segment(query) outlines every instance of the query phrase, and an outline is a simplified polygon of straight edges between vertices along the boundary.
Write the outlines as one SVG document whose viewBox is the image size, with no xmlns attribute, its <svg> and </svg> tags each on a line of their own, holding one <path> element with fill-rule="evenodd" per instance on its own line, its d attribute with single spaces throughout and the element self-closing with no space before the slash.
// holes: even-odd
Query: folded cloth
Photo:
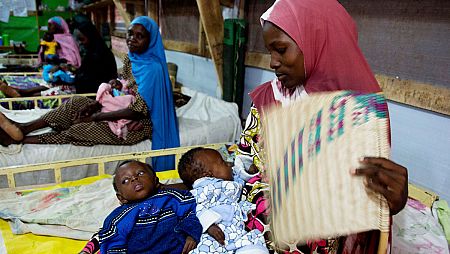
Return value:
<svg viewBox="0 0 450 254">
<path fill-rule="evenodd" d="M 444 200 L 439 200 L 435 202 L 435 206 L 437 210 L 437 213 L 439 221 L 443 228 L 446 239 L 449 245 L 450 243 L 450 209 L 446 201 Z"/>
</svg>

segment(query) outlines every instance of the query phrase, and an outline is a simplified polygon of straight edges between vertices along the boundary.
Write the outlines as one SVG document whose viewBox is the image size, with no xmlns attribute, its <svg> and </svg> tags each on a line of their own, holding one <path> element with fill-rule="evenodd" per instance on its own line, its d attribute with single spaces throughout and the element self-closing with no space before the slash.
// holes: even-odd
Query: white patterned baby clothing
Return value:
<svg viewBox="0 0 450 254">
<path fill-rule="evenodd" d="M 265 243 L 263 235 L 259 230 L 246 231 L 244 222 L 247 220 L 247 213 L 252 209 L 252 204 L 244 200 L 240 201 L 242 188 L 242 184 L 235 181 L 225 181 L 220 179 L 208 177 L 198 179 L 194 183 L 191 192 L 195 198 L 197 204 L 196 213 L 203 227 L 203 233 L 197 248 L 190 252 L 191 254 L 222 253 L 232 254 L 233 253 L 268 253 Z M 213 224 L 217 224 L 222 230 L 225 236 L 225 245 L 222 245 L 205 231 Z"/>
</svg>

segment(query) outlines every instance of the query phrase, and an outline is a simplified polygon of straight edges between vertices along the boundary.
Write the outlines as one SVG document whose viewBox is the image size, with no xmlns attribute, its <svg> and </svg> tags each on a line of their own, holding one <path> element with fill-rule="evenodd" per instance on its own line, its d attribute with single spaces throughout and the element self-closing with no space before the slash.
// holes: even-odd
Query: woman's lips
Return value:
<svg viewBox="0 0 450 254">
<path fill-rule="evenodd" d="M 282 81 L 283 80 L 287 77 L 287 75 L 282 73 L 276 73 L 276 75 L 278 79 L 278 80 Z"/>
</svg>

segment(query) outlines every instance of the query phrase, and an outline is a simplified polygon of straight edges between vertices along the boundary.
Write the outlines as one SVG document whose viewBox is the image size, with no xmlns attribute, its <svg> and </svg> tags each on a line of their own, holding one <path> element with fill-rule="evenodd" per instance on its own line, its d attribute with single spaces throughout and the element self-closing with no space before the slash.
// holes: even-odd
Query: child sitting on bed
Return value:
<svg viewBox="0 0 450 254">
<path fill-rule="evenodd" d="M 117 167 L 113 181 L 113 185 L 117 196 L 122 205 L 114 210 L 105 220 L 102 228 L 99 232 L 100 251 L 104 254 L 109 253 L 187 253 L 196 247 L 202 232 L 201 224 L 195 214 L 196 203 L 194 197 L 187 191 L 161 188 L 158 178 L 150 165 L 137 161 L 125 161 Z"/>
<path fill-rule="evenodd" d="M 201 253 L 268 253 L 263 235 L 258 229 L 246 232 L 244 223 L 247 219 L 247 213 L 251 210 L 252 204 L 244 200 L 240 201 L 241 194 L 243 186 L 245 180 L 251 177 L 247 172 L 233 172 L 232 167 L 225 162 L 219 152 L 213 149 L 199 148 L 195 148 L 190 150 L 182 156 L 178 165 L 178 170 L 180 177 L 186 185 L 192 186 L 191 192 L 195 198 L 197 203 L 196 213 L 203 227 L 203 233 L 197 247 L 190 254 Z"/>
</svg>

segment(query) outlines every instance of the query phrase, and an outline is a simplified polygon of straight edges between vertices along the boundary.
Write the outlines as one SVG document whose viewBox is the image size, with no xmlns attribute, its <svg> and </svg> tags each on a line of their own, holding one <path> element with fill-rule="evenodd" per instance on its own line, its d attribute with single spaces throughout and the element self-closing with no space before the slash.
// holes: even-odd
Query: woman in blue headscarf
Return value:
<svg viewBox="0 0 450 254">
<path fill-rule="evenodd" d="M 169 77 L 163 44 L 158 25 L 150 18 L 144 16 L 133 19 L 127 35 L 127 43 L 129 50 L 128 56 L 131 63 L 132 73 L 138 85 L 138 92 L 145 101 L 151 116 L 152 128 L 152 150 L 176 147 L 180 146 L 179 134 L 177 120 L 174 107 L 171 82 Z M 154 169 L 158 171 L 169 169 L 174 169 L 174 156 L 164 156 L 162 157 L 153 158 L 152 164 Z M 148 40 L 148 45 L 145 33 L 149 33 Z M 145 50 L 146 44 L 148 46 Z"/>
<path fill-rule="evenodd" d="M 111 144 L 116 145 L 130 145 L 151 137 L 153 150 L 176 147 L 180 145 L 177 121 L 173 101 L 172 88 L 169 77 L 162 40 L 158 27 L 154 21 L 147 17 L 137 17 L 131 24 L 126 39 L 129 50 L 128 56 L 124 59 L 123 78 L 128 80 L 128 89 L 136 98 L 135 102 L 131 104 L 127 108 L 111 112 L 101 112 L 101 105 L 96 101 L 85 97 L 77 96 L 72 98 L 58 108 L 47 113 L 40 118 L 28 123 L 15 123 L 2 116 L 5 120 L 2 124 L 14 131 L 14 136 L 0 128 L 0 144 L 5 146 L 14 143 L 51 144 L 64 144 L 69 143 L 77 145 Z M 106 121 L 116 121 L 121 119 L 134 120 L 139 123 L 128 127 L 128 131 L 126 139 L 119 137 L 111 131 Z M 162 156 L 153 159 L 152 165 L 156 172 L 175 168 L 175 156 Z M 45 127 L 52 127 L 55 132 L 34 136 L 25 136 L 31 132 Z"/>
</svg>

